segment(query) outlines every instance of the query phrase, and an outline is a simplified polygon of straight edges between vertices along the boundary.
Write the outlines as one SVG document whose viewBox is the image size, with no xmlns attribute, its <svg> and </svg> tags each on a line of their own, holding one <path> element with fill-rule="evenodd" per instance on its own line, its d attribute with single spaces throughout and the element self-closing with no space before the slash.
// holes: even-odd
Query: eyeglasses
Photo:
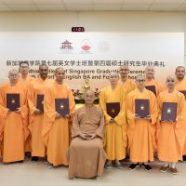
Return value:
<svg viewBox="0 0 186 186">
<path fill-rule="evenodd" d="M 142 79 L 140 80 L 136 80 L 139 82 L 144 82 L 146 80 Z"/>
<path fill-rule="evenodd" d="M 175 80 L 167 80 L 167 82 L 175 82 Z"/>
</svg>

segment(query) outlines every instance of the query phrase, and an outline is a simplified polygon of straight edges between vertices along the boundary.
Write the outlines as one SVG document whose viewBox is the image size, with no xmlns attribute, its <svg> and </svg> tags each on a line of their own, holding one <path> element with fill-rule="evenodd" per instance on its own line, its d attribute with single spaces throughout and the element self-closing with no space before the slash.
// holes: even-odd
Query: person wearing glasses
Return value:
<svg viewBox="0 0 186 186">
<path fill-rule="evenodd" d="M 127 144 L 126 127 L 127 127 L 126 122 L 126 115 L 125 104 L 126 94 L 124 91 L 123 86 L 119 80 L 119 74 L 116 72 L 110 72 L 109 77 L 110 85 L 107 86 L 103 88 L 100 94 L 100 106 L 104 114 L 105 122 L 104 147 L 107 155 L 107 159 L 106 168 L 112 168 L 113 165 L 118 168 L 122 167 L 120 160 L 122 160 L 127 157 L 126 156 L 126 148 Z"/>
<path fill-rule="evenodd" d="M 145 85 L 146 89 L 151 90 L 156 96 L 157 97 L 161 91 L 163 91 L 165 88 L 160 82 L 155 79 L 155 70 L 153 66 L 147 66 L 145 70 Z"/>
<path fill-rule="evenodd" d="M 156 147 L 155 132 L 156 128 L 156 124 L 158 112 L 157 107 L 157 101 L 155 95 L 150 91 L 145 88 L 145 79 L 144 75 L 140 74 L 136 76 L 136 86 L 137 88 L 129 93 L 126 100 L 127 119 L 128 125 L 127 136 L 128 134 L 128 148 L 130 160 L 132 162 L 130 166 L 129 165 L 129 169 L 134 169 L 140 165 L 142 168 L 143 166 L 145 170 L 150 170 L 152 169 L 148 162 L 154 160 L 154 154 Z"/>
<path fill-rule="evenodd" d="M 128 65 L 124 65 L 120 67 L 119 71 L 122 85 L 123 85 L 124 90 L 126 93 L 127 94 L 136 88 L 136 86 L 135 81 L 132 80 L 128 78 L 129 69 Z"/>
<path fill-rule="evenodd" d="M 158 126 L 157 130 L 158 152 L 158 156 L 159 160 L 163 162 L 163 165 L 160 170 L 162 172 L 166 172 L 168 171 L 173 174 L 177 174 L 177 170 L 176 165 L 177 162 L 182 159 L 182 153 L 185 140 L 185 130 L 184 132 L 185 124 L 185 100 L 184 95 L 175 89 L 175 84 L 176 82 L 175 77 L 171 76 L 166 77 L 166 82 L 167 90 L 161 92 L 158 98 L 158 103 L 160 112 L 159 113 Z"/>
</svg>

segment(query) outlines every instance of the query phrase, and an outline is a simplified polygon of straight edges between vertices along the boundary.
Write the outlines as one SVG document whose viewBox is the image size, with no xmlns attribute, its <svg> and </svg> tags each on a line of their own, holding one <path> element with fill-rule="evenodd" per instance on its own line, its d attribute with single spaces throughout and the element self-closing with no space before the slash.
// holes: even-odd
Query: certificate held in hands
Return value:
<svg viewBox="0 0 186 186">
<path fill-rule="evenodd" d="M 156 88 L 153 84 L 152 86 L 146 86 L 144 87 L 154 93 L 155 96 L 156 94 Z"/>
<path fill-rule="evenodd" d="M 146 116 L 150 115 L 149 108 L 149 100 L 147 99 L 136 99 L 135 102 L 135 113 L 138 117 L 143 118 L 148 117 Z"/>
<path fill-rule="evenodd" d="M 106 107 L 107 113 L 111 118 L 114 118 L 119 114 L 120 110 L 120 103 L 118 102 L 114 102 L 110 103 L 106 103 Z"/>
<path fill-rule="evenodd" d="M 39 95 L 38 93 L 37 98 L 36 107 L 39 111 L 40 109 L 40 112 L 44 112 L 44 95 L 39 94 L 41 95 Z"/>
<path fill-rule="evenodd" d="M 170 121 L 174 122 L 176 121 L 177 111 L 177 103 L 168 102 L 164 102 L 163 104 L 161 117 L 161 121 Z"/>
<path fill-rule="evenodd" d="M 57 98 L 59 99 L 55 99 L 55 105 L 56 113 L 57 111 L 60 115 L 64 116 L 69 115 L 69 109 L 70 111 L 69 106 L 69 99 L 67 98 Z"/>
<path fill-rule="evenodd" d="M 7 94 L 7 108 L 11 111 L 17 111 L 20 106 L 20 95 L 18 94 Z"/>
</svg>

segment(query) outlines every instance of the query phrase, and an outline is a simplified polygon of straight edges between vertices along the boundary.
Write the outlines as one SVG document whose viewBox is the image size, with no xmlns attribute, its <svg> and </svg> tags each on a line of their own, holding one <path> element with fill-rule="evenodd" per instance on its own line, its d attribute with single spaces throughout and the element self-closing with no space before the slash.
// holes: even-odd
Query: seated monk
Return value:
<svg viewBox="0 0 186 186">
<path fill-rule="evenodd" d="M 103 149 L 103 144 L 102 140 L 103 134 L 104 118 L 102 110 L 93 105 L 94 99 L 94 91 L 89 90 L 84 94 L 85 105 L 77 110 L 75 114 L 72 129 L 72 139 L 70 147 L 68 156 L 69 160 L 69 178 L 71 179 L 75 177 L 84 178 L 93 178 L 102 175 L 104 170 L 104 166 L 106 159 L 106 155 Z"/>
</svg>

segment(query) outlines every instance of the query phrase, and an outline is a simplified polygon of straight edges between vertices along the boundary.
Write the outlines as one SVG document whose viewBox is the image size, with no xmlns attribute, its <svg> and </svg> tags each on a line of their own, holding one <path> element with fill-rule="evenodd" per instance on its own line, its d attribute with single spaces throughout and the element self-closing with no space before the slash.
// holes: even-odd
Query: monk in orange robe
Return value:
<svg viewBox="0 0 186 186">
<path fill-rule="evenodd" d="M 100 94 L 100 105 L 104 114 L 105 122 L 105 126 L 104 147 L 107 154 L 107 158 L 108 160 L 106 164 L 106 168 L 111 168 L 114 162 L 116 167 L 120 168 L 121 166 L 120 160 L 123 160 L 126 156 L 127 137 L 126 134 L 126 123 L 125 102 L 126 94 L 124 91 L 123 86 L 119 80 L 119 74 L 117 73 L 111 73 L 110 76 L 110 85 L 102 89 L 101 93 Z M 112 105 L 116 105 L 117 108 L 112 108 Z M 111 112 L 107 109 L 111 108 Z M 114 115 L 112 114 L 114 111 Z"/>
<path fill-rule="evenodd" d="M 28 61 L 21 61 L 19 64 L 19 71 L 20 73 L 19 82 L 28 89 L 31 83 L 34 79 L 34 78 L 29 75 L 29 65 Z M 25 151 L 28 156 L 30 156 L 31 148 L 31 137 L 29 133 L 29 137 L 28 137 L 26 142 L 25 143 Z M 28 115 L 27 122 L 27 129 L 29 125 L 29 118 L 30 118 Z"/>
<path fill-rule="evenodd" d="M 75 105 L 74 98 L 72 92 L 67 85 L 65 85 L 63 81 L 65 77 L 65 71 L 61 68 L 57 68 L 55 71 L 55 76 L 56 78 L 52 85 L 50 86 L 46 92 L 45 96 L 44 107 L 44 120 L 42 136 L 43 136 L 43 141 L 44 141 L 47 148 L 47 158 L 48 162 L 54 166 L 64 165 L 68 165 L 67 157 L 67 153 L 69 146 L 69 119 L 73 114 L 75 110 Z M 56 102 L 61 99 L 67 99 L 69 104 L 69 112 L 67 115 L 63 115 L 59 113 L 56 109 L 56 107 L 55 102 Z"/>
<path fill-rule="evenodd" d="M 73 122 L 72 131 L 72 139 L 68 154 L 69 156 L 69 178 L 71 179 L 75 177 L 84 178 L 92 178 L 103 175 L 104 170 L 104 165 L 106 160 L 106 156 L 105 152 L 103 148 L 103 140 L 104 116 L 100 108 L 93 105 L 95 98 L 94 92 L 90 90 L 87 90 L 84 95 L 85 105 L 78 109 L 75 114 Z"/>
<path fill-rule="evenodd" d="M 149 85 L 150 86 L 154 86 L 155 88 L 155 95 L 158 96 L 160 92 L 164 90 L 165 89 L 164 85 L 159 82 L 156 80 L 155 79 L 155 71 L 154 67 L 150 66 L 147 66 L 145 70 L 145 77 L 146 77 L 145 81 L 145 85 L 148 90 Z"/>
<path fill-rule="evenodd" d="M 120 72 L 121 82 L 123 86 L 124 90 L 126 93 L 127 94 L 136 88 L 136 85 L 134 81 L 130 79 L 128 79 L 129 67 L 126 65 L 124 65 L 120 67 L 119 72 Z"/>
<path fill-rule="evenodd" d="M 132 163 L 129 167 L 130 169 L 134 169 L 140 164 L 147 170 L 151 170 L 151 166 L 147 163 L 154 160 L 154 154 L 156 147 L 155 132 L 156 128 L 157 114 L 158 116 L 157 105 L 157 101 L 155 95 L 150 91 L 145 88 L 145 79 L 143 75 L 137 75 L 136 80 L 136 84 L 137 88 L 129 93 L 127 97 L 126 104 L 127 111 L 128 127 L 127 136 L 128 134 L 128 148 L 129 152 L 130 160 Z M 139 116 L 135 109 L 137 100 L 144 100 L 144 99 L 148 101 L 149 105 L 149 115 L 142 117 Z"/>
<path fill-rule="evenodd" d="M 26 128 L 26 123 L 28 115 L 27 98 L 27 89 L 18 82 L 18 71 L 14 69 L 9 71 L 9 78 L 10 82 L 2 85 L 0 88 L 0 106 L 1 124 L 3 125 L 0 129 L 1 129 L 0 134 L 1 134 L 0 139 L 3 139 L 3 162 L 6 163 L 15 162 L 19 162 L 24 160 L 24 145 L 29 133 L 27 127 Z M 16 103 L 19 107 L 12 111 L 7 102 L 9 100 L 8 96 L 14 96 L 15 94 L 19 96 L 18 100 L 16 100 L 20 103 Z M 11 103 L 15 102 L 14 98 L 12 98 Z"/>
<path fill-rule="evenodd" d="M 157 135 L 158 143 L 158 154 L 159 160 L 164 162 L 164 164 L 161 168 L 161 172 L 165 172 L 169 170 L 172 174 L 177 174 L 178 170 L 177 172 L 176 165 L 177 161 L 182 159 L 182 153 L 185 140 L 185 131 L 184 131 L 186 119 L 185 116 L 186 112 L 185 101 L 184 95 L 175 89 L 175 78 L 172 76 L 168 76 L 166 80 L 167 88 L 168 89 L 162 92 L 161 92 L 158 98 L 159 107 L 160 111 L 159 118 Z M 162 112 L 164 103 L 168 103 L 167 102 L 171 103 L 175 103 L 177 105 L 176 114 L 176 118 L 174 122 L 174 120 L 162 121 Z"/>
<path fill-rule="evenodd" d="M 40 77 L 32 81 L 29 87 L 28 92 L 28 101 L 30 112 L 30 119 L 29 128 L 31 132 L 31 147 L 32 151 L 31 153 L 33 162 L 38 160 L 38 157 L 45 157 L 46 153 L 46 149 L 42 139 L 43 121 L 44 117 L 44 113 L 41 107 L 40 110 L 37 106 L 39 96 L 42 97 L 42 96 L 45 97 L 45 93 L 48 86 L 50 86 L 51 82 L 47 77 L 48 75 L 48 66 L 44 64 L 43 64 L 39 66 L 39 73 Z"/>
<path fill-rule="evenodd" d="M 175 73 L 176 77 L 176 84 L 175 89 L 184 94 L 184 95 L 186 99 L 186 86 L 185 71 L 185 67 L 181 66 L 178 66 L 176 69 Z M 185 124 L 185 144 L 183 150 L 183 160 L 186 161 L 186 122 Z"/>
</svg>

